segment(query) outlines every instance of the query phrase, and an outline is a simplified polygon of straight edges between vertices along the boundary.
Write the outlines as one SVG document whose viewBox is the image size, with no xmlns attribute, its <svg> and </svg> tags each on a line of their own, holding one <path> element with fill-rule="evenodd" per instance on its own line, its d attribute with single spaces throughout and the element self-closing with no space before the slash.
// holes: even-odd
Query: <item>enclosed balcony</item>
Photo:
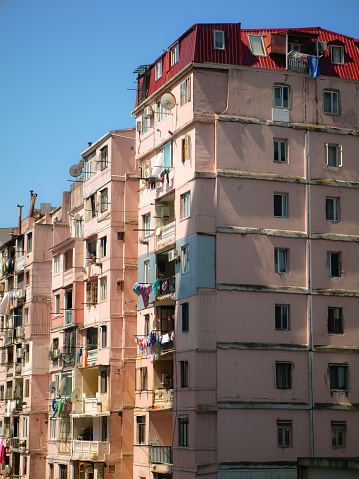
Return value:
<svg viewBox="0 0 359 479">
<path fill-rule="evenodd" d="M 151 464 L 158 464 L 171 465 L 173 464 L 173 460 L 172 447 L 170 446 L 152 446 L 151 444 L 150 449 L 150 458 Z"/>
<path fill-rule="evenodd" d="M 99 417 L 74 417 L 73 427 L 74 439 L 73 443 L 72 458 L 78 460 L 105 461 L 105 456 L 110 453 L 110 448 L 108 426 L 108 416 L 103 416 Z"/>
<path fill-rule="evenodd" d="M 105 461 L 105 456 L 110 454 L 110 445 L 108 442 L 94 441 L 75 440 L 73 443 L 72 459 L 79 460 L 101 461 Z"/>
<path fill-rule="evenodd" d="M 164 248 L 169 245 L 174 243 L 175 239 L 175 227 L 174 198 L 174 194 L 170 194 L 172 195 L 167 196 L 159 201 L 157 201 L 155 206 L 156 214 L 155 218 L 156 220 L 156 227 L 155 231 L 156 237 L 156 249 Z"/>
</svg>

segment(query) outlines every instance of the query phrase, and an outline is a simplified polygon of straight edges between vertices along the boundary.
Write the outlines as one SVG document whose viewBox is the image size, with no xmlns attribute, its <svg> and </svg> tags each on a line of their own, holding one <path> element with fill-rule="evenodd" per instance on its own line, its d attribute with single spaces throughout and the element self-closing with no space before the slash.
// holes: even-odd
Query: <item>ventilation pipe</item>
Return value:
<svg viewBox="0 0 359 479">
<path fill-rule="evenodd" d="M 21 233 L 21 229 L 22 213 L 22 208 L 25 206 L 23 205 L 18 204 L 17 207 L 19 208 L 19 212 L 18 229 L 18 235 L 22 234 Z"/>
<path fill-rule="evenodd" d="M 34 212 L 35 202 L 37 195 L 36 193 L 33 193 L 33 190 L 30 190 L 31 197 L 30 204 L 30 208 L 29 217 L 33 217 Z"/>
</svg>

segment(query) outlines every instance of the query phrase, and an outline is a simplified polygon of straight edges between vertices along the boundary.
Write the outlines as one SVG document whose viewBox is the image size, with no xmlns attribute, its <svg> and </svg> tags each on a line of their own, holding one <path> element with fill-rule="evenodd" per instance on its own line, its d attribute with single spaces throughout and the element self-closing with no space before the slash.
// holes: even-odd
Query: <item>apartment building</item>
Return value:
<svg viewBox="0 0 359 479">
<path fill-rule="evenodd" d="M 318 28 L 263 30 L 242 30 L 240 24 L 195 24 L 170 46 L 152 64 L 138 67 L 136 108 L 137 128 L 136 158 L 140 164 L 142 180 L 139 204 L 138 281 L 133 287 L 138 296 L 136 382 L 134 433 L 134 479 L 193 478 L 203 476 L 224 479 L 296 478 L 298 457 L 306 458 L 313 466 L 321 456 L 337 460 L 357 456 L 358 405 L 358 329 L 355 321 L 359 295 L 358 274 L 358 215 L 354 205 L 358 194 L 358 120 L 359 40 Z"/>
<path fill-rule="evenodd" d="M 52 211 L 53 241 L 50 250 L 52 257 L 52 296 L 50 357 L 50 380 L 48 410 L 48 449 L 46 478 L 55 479 L 77 478 L 82 479 L 131 478 L 133 466 L 133 423 L 135 367 L 136 295 L 131 289 L 137 277 L 137 241 L 138 169 L 135 162 L 135 129 L 111 131 L 87 148 L 77 166 L 79 174 L 72 186 L 68 201 L 60 208 Z"/>
<path fill-rule="evenodd" d="M 0 467 L 4 476 L 20 476 L 27 478 L 45 475 L 45 461 L 47 449 L 48 369 L 47 347 L 50 331 L 49 315 L 51 296 L 51 259 L 48 249 L 51 244 L 52 225 L 49 221 L 50 204 L 43 203 L 40 210 L 35 209 L 35 194 L 31 191 L 31 202 L 29 216 L 22 221 L 20 209 L 19 226 L 13 230 L 7 241 L 0 246 L 1 270 L 0 286 L 2 301 L 0 341 L 1 347 L 0 388 L 0 426 L 2 463 Z"/>
</svg>

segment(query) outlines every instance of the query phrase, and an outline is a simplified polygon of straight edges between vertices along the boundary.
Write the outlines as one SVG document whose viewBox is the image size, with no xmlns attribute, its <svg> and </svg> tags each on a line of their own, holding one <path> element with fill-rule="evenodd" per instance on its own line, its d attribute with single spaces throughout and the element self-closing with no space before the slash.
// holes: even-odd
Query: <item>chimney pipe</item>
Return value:
<svg viewBox="0 0 359 479">
<path fill-rule="evenodd" d="M 21 229 L 22 213 L 22 208 L 25 206 L 23 205 L 18 204 L 17 206 L 19 209 L 19 213 L 18 230 L 18 235 L 22 234 L 21 233 Z"/>
<path fill-rule="evenodd" d="M 37 195 L 36 193 L 33 193 L 33 190 L 30 190 L 31 197 L 30 204 L 30 208 L 29 217 L 33 217 L 34 210 L 35 204 L 35 202 Z"/>
<path fill-rule="evenodd" d="M 92 144 L 92 142 L 88 142 L 88 146 L 89 148 Z"/>
</svg>

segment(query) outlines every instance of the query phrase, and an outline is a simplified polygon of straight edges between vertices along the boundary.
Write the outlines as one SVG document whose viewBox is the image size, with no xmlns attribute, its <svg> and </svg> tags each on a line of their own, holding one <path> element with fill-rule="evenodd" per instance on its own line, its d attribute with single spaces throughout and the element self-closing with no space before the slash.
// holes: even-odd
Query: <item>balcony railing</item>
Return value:
<svg viewBox="0 0 359 479">
<path fill-rule="evenodd" d="M 152 446 L 151 444 L 150 449 L 150 460 L 152 464 L 166 464 L 173 465 L 172 447 L 168 446 Z"/>
<path fill-rule="evenodd" d="M 84 413 L 87 413 L 94 414 L 98 412 L 98 408 L 97 403 L 98 401 L 96 397 L 94 398 L 86 398 L 85 396 L 84 401 Z"/>
<path fill-rule="evenodd" d="M 67 325 L 72 324 L 73 312 L 72 310 L 65 310 L 65 325 Z"/>
<path fill-rule="evenodd" d="M 88 350 L 88 356 L 87 360 L 88 364 L 91 363 L 96 363 L 98 355 L 98 350 L 96 349 L 91 349 L 93 350 Z"/>
<path fill-rule="evenodd" d="M 288 54 L 288 63 L 287 61 L 288 70 L 293 71 L 299 73 L 309 73 L 309 65 L 305 55 L 295 54 L 296 55 L 291 54 Z"/>
<path fill-rule="evenodd" d="M 158 297 L 164 296 L 168 294 L 175 293 L 176 288 L 175 287 L 175 276 L 171 276 L 171 277 L 160 279 L 160 287 L 157 296 Z"/>
<path fill-rule="evenodd" d="M 157 247 L 169 242 L 175 238 L 175 221 L 172 222 L 167 224 L 163 226 L 158 227 L 157 231 L 156 229 Z"/>
<path fill-rule="evenodd" d="M 21 375 L 22 371 L 22 367 L 21 363 L 16 363 L 15 366 L 15 375 Z"/>
<path fill-rule="evenodd" d="M 16 266 L 15 268 L 16 272 L 24 268 L 25 256 L 20 256 L 22 257 L 16 257 Z"/>
<path fill-rule="evenodd" d="M 162 388 L 164 389 L 158 389 L 154 391 L 154 401 L 155 405 L 160 406 L 171 406 L 173 402 L 173 389 L 166 389 Z"/>
<path fill-rule="evenodd" d="M 74 440 L 73 443 L 73 457 L 77 459 L 84 460 L 91 460 L 95 458 L 95 456 L 97 460 L 105 460 L 105 455 L 108 455 L 110 452 L 110 444 L 107 442 L 94 441 L 90 441 Z"/>
</svg>

